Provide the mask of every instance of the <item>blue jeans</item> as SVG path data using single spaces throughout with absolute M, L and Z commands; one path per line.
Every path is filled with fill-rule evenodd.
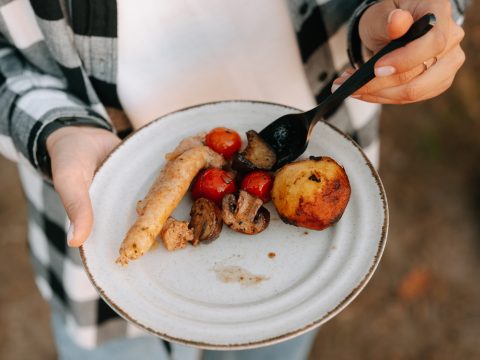
M 171 345 L 171 355 L 169 355 L 163 341 L 156 337 L 148 335 L 140 337 L 119 339 L 102 345 L 94 349 L 86 349 L 78 346 L 68 335 L 58 314 L 52 314 L 52 321 L 54 336 L 59 360 L 103 360 L 107 359 L 124 360 L 151 360 L 238 360 L 306 360 L 308 356 L 317 332 L 315 330 L 290 340 L 271 346 L 250 350 L 228 351 L 203 351 L 195 348 L 173 343 Z

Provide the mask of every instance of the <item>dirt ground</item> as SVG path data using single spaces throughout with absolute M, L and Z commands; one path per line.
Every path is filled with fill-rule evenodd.
M 480 77 L 476 72 L 480 67 L 480 5 L 477 1 L 470 9 L 466 24 L 467 36 L 463 44 L 467 54 L 467 61 L 450 91 L 437 99 L 417 105 L 386 107 L 383 116 L 381 132 L 382 148 L 381 175 L 388 195 L 391 219 L 388 243 L 381 263 L 371 282 L 355 301 L 339 315 L 321 328 L 309 359 L 480 359 L 480 187 Z M 18 184 L 18 179 L 14 165 L 0 156 L 0 359 L 18 360 L 29 359 L 55 359 L 55 351 L 50 333 L 48 309 L 34 285 L 31 267 L 27 256 L 24 199 Z

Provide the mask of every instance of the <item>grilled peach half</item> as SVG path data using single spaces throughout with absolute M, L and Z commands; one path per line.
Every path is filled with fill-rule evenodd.
M 273 203 L 281 218 L 285 223 L 316 230 L 323 230 L 339 221 L 349 201 L 351 190 L 349 180 L 343 167 L 330 157 L 310 157 L 310 159 L 293 162 L 282 167 L 278 172 L 275 177 L 271 195 Z

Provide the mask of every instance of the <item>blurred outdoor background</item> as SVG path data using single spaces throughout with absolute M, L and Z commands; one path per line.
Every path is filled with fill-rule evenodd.
M 465 24 L 466 36 L 463 45 L 468 59 L 450 91 L 434 100 L 415 105 L 385 107 L 381 128 L 382 156 L 380 173 L 388 196 L 391 222 L 387 247 L 379 267 L 371 281 L 355 301 L 340 314 L 321 328 L 310 359 L 480 359 L 480 73 L 480 1 L 469 8 Z M 25 205 L 14 165 L 0 156 L 0 359 L 12 360 L 35 359 L 52 359 L 56 357 L 49 326 L 49 313 L 34 284 L 26 246 Z

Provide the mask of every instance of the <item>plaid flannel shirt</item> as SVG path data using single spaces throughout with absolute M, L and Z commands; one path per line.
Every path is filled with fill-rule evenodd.
M 28 205 L 28 240 L 36 282 L 41 293 L 55 311 L 61 314 L 72 337 L 82 346 L 91 348 L 101 343 L 118 337 L 133 336 L 143 333 L 119 317 L 107 304 L 102 301 L 85 274 L 77 249 L 66 246 L 66 214 L 48 178 L 39 169 L 42 163 L 40 138 L 53 126 L 62 126 L 71 123 L 102 127 L 114 131 L 105 109 L 106 105 L 121 108 L 116 92 L 117 50 L 116 0 L 0 0 L 0 153 L 17 162 Z M 312 92 L 318 100 L 330 92 L 331 83 L 348 64 L 347 47 L 347 35 L 349 20 L 363 2 L 354 0 L 289 0 L 288 4 L 301 55 Z M 349 134 L 374 158 L 378 148 L 378 124 L 379 106 L 349 99 L 329 118 L 332 123 Z M 460 22 L 463 18 L 463 3 L 459 0 L 453 0 L 454 15 Z

